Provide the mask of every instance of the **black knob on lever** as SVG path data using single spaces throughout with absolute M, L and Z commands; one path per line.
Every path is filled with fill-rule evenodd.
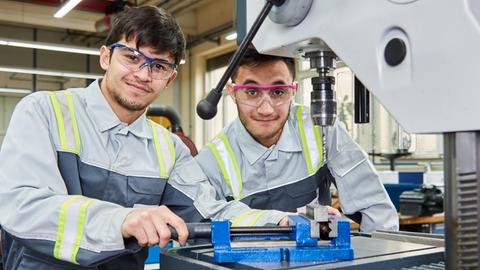
M 214 91 L 217 89 L 212 89 L 209 93 L 206 98 L 201 100 L 197 105 L 196 109 L 197 113 L 202 119 L 207 120 L 211 119 L 216 115 L 217 111 L 217 105 L 219 101 L 222 96 L 222 92 L 220 91 L 221 92 Z

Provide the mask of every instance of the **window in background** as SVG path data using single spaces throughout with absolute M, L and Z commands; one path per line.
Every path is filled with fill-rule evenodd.
M 237 111 L 236 106 L 224 89 L 223 96 L 217 107 L 217 113 L 214 119 L 203 121 L 204 129 L 204 140 L 203 144 L 205 144 L 211 140 L 215 136 L 229 123 L 237 117 Z M 207 60 L 207 68 L 205 78 L 205 91 L 204 96 L 206 96 L 211 89 L 215 87 L 226 70 L 229 60 L 233 53 L 230 53 L 212 58 Z

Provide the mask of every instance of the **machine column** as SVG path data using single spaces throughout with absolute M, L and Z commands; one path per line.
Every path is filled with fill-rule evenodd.
M 444 138 L 445 182 L 445 217 L 446 263 L 447 269 L 480 269 L 480 251 L 479 247 L 480 239 L 480 219 L 479 219 L 480 207 L 480 131 L 474 132 L 467 132 L 445 133 Z

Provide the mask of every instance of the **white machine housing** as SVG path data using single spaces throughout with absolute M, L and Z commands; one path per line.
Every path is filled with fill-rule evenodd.
M 310 10 L 304 19 L 294 27 L 274 23 L 268 17 L 259 30 L 253 42 L 259 52 L 293 57 L 308 51 L 331 50 L 351 68 L 355 74 L 392 115 L 408 132 L 427 133 L 480 130 L 480 84 L 480 0 L 313 0 Z M 393 38 L 400 38 L 405 42 L 407 50 L 406 57 L 401 64 L 394 67 L 389 66 L 384 59 L 385 45 Z M 264 5 L 265 1 L 247 0 L 247 28 L 248 30 Z

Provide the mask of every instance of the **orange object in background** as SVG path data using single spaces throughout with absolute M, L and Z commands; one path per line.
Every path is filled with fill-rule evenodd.
M 152 104 L 147 111 L 147 117 L 153 121 L 159 124 L 168 129 L 179 137 L 189 149 L 192 156 L 198 155 L 198 151 L 193 141 L 189 137 L 184 134 L 181 124 L 180 118 L 177 112 L 172 108 L 168 106 L 164 105 L 156 104 Z
M 148 118 L 157 123 L 161 125 L 167 129 L 171 130 L 171 121 L 165 116 L 152 116 L 147 115 Z

